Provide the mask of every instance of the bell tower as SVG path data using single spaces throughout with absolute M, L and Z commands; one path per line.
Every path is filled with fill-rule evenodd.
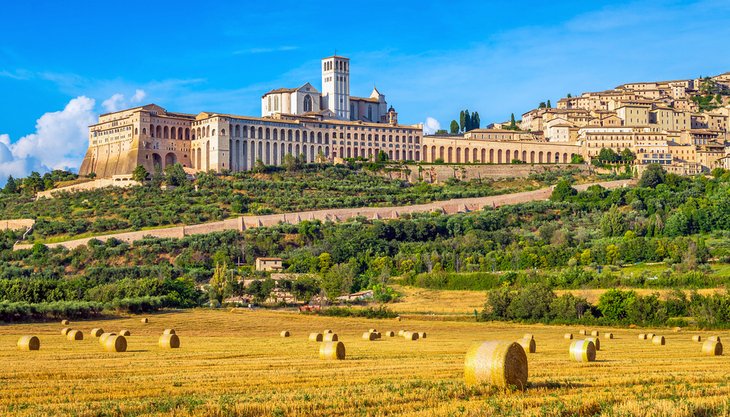
M 350 94 L 349 71 L 349 58 L 335 55 L 322 59 L 322 101 L 321 105 L 322 109 L 327 109 L 333 112 L 338 119 L 350 120 Z

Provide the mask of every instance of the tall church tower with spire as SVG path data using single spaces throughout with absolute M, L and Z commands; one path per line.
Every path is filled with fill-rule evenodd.
M 335 55 L 322 59 L 322 95 L 321 106 L 323 110 L 326 109 L 330 110 L 338 119 L 350 120 L 350 94 L 349 65 L 349 58 Z

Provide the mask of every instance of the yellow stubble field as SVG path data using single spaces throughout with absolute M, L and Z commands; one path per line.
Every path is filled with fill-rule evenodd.
M 623 415 L 670 415 L 675 416 L 730 415 L 730 355 L 711 357 L 701 355 L 701 344 L 691 341 L 692 335 L 718 334 L 730 340 L 730 332 L 675 332 L 665 329 L 602 328 L 597 330 L 614 332 L 615 340 L 603 339 L 596 363 L 573 363 L 568 358 L 569 341 L 562 338 L 567 331 L 581 338 L 576 327 L 422 320 L 410 318 L 400 321 L 317 317 L 284 312 L 209 310 L 202 309 L 146 315 L 150 323 L 142 324 L 139 316 L 105 320 L 72 322 L 70 327 L 84 331 L 84 340 L 71 342 L 61 335 L 61 323 L 2 325 L 0 334 L 0 415 L 25 416 L 304 416 L 432 416 L 512 415 L 516 416 Z M 534 334 L 538 352 L 529 355 L 529 386 L 526 391 L 506 392 L 486 387 L 467 387 L 463 384 L 464 356 L 470 345 L 481 340 L 516 340 L 526 333 Z M 346 346 L 347 358 L 343 361 L 323 361 L 318 358 L 319 343 L 307 341 L 308 333 L 334 329 Z M 106 353 L 89 333 L 96 326 L 108 331 L 131 330 L 126 353 Z M 360 336 L 371 327 L 383 331 L 411 330 L 427 332 L 425 340 L 411 341 L 398 337 L 366 342 Z M 174 328 L 180 337 L 181 349 L 164 351 L 156 343 L 164 328 Z M 18 337 L 31 333 L 41 338 L 41 351 L 20 351 L 15 347 Z M 666 336 L 666 346 L 657 346 L 637 338 L 638 333 L 649 331 Z M 278 336 L 284 328 L 293 334 L 288 339 Z

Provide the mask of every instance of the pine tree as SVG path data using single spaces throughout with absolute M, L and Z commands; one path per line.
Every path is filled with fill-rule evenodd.
M 6 194 L 13 194 L 17 192 L 17 185 L 15 180 L 12 175 L 10 175 L 4 188 L 3 191 Z
M 547 108 L 551 108 L 551 102 L 548 98 L 547 103 Z
M 467 132 L 471 130 L 471 117 L 469 112 L 468 109 L 464 111 L 465 115 L 465 130 L 463 131 Z
M 458 134 L 459 132 L 459 124 L 456 120 L 452 120 L 450 126 L 450 134 Z
M 516 130 L 516 122 L 515 118 L 514 113 L 511 113 L 510 122 L 510 129 L 515 130 Z
M 472 129 L 479 129 L 480 127 L 480 118 L 478 112 L 475 111 L 472 115 L 472 120 L 471 118 L 472 124 Z

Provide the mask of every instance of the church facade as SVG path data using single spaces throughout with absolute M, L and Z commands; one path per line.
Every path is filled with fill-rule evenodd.
M 262 97 L 262 116 L 257 117 L 205 112 L 190 114 L 171 112 L 159 106 L 152 104 L 101 115 L 97 124 L 89 126 L 89 146 L 79 171 L 81 175 L 95 174 L 101 178 L 131 174 L 137 165 L 143 165 L 149 173 L 180 162 L 189 172 L 210 171 L 239 171 L 252 169 L 258 161 L 268 165 L 281 165 L 286 155 L 300 156 L 305 162 L 325 162 L 343 158 L 374 158 L 381 150 L 392 160 L 421 160 L 422 125 L 399 125 L 397 112 L 392 107 L 388 108 L 384 96 L 375 87 L 368 98 L 349 96 L 349 59 L 337 56 L 322 59 L 322 93 L 308 82 L 299 88 L 271 90 Z

